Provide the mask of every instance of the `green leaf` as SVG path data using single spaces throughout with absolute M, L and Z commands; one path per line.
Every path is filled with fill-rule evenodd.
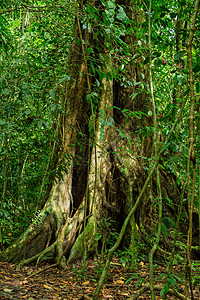
M 119 134 L 119 136 L 123 137 L 121 138 L 126 138 L 126 135 L 124 134 L 120 131 Z
M 93 49 L 94 48 L 89 47 L 91 48 L 87 48 L 87 52 L 88 54 L 92 53 Z
M 8 90 L 7 88 L 3 90 L 2 93 L 4 95 L 9 95 L 10 93 L 9 88 Z
M 97 103 L 98 101 L 98 97 L 99 97 L 97 93 L 95 92 L 93 92 L 89 94 L 86 96 L 86 100 L 90 105 L 91 102 L 91 98 L 92 100 L 92 102 Z
M 95 74 L 95 68 L 93 62 L 90 62 L 90 64 L 93 74 Z
M 139 92 L 135 92 L 137 93 L 134 93 L 130 96 L 132 100 L 139 94 Z
M 162 150 L 162 152 L 168 148 L 169 146 L 169 142 L 168 144 L 163 146 L 161 150 Z
M 164 12 L 160 14 L 160 18 L 161 18 L 165 17 L 166 13 Z
M 162 65 L 162 61 L 159 57 L 158 59 L 155 59 L 154 64 L 154 65 L 158 67 Z
M 31 110 L 29 109 L 28 108 L 25 112 L 25 113 L 27 116 L 31 114 Z
M 94 39 L 96 39 L 100 32 L 101 31 L 96 31 L 93 36 Z
M 170 282 L 167 282 L 165 285 L 164 289 L 165 289 L 164 293 L 167 294 L 170 288 Z
M 162 233 L 167 237 L 168 235 L 167 229 L 165 225 L 163 223 L 161 226 Z
M 67 80 L 70 80 L 70 76 L 68 75 L 67 75 L 63 76 L 63 77 L 59 79 L 58 84 L 59 84 Z
M 111 11 L 111 9 L 114 10 L 116 6 L 115 1 L 111 0 L 109 0 L 107 3 L 108 6 Z
M 18 27 L 19 29 L 20 25 L 20 21 L 16 19 L 14 21 L 13 19 L 10 23 L 11 26 L 14 31 L 15 27 Z
M 160 292 L 160 297 L 162 297 L 164 295 L 165 289 L 164 287 L 163 287 Z
M 116 16 L 117 19 L 121 21 L 125 21 L 129 19 L 128 18 L 125 12 L 124 11 L 123 7 L 121 6 L 119 6 L 118 12 Z
M 55 99 L 55 93 L 53 89 L 52 88 L 49 92 L 50 97 L 54 99 Z
M 183 78 L 181 74 L 180 74 L 178 75 L 177 76 L 177 80 L 180 86 L 182 84 L 182 80 Z
M 163 279 L 161 278 L 166 277 L 166 274 L 165 273 L 160 273 L 159 277 L 158 275 L 158 280 Z
M 57 107 L 55 104 L 50 104 L 50 109 L 51 111 L 55 111 Z
M 40 130 L 41 128 L 43 123 L 42 120 L 39 120 L 37 124 L 37 126 Z
M 164 217 L 163 222 L 167 229 L 168 228 L 169 230 L 170 226 L 170 223 L 168 219 L 169 218 L 165 218 Z
M 178 52 L 174 55 L 174 60 L 176 61 L 183 57 L 186 53 L 186 51 L 184 50 L 182 50 Z

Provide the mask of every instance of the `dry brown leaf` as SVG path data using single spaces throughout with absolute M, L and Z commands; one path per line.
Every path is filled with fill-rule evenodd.
M 82 286 L 86 286 L 90 284 L 90 281 L 86 281 L 82 283 Z
M 48 285 L 44 284 L 43 286 L 48 289 L 52 289 L 52 287 Z
M 124 284 L 124 281 L 122 280 L 116 280 L 115 283 L 118 284 Z

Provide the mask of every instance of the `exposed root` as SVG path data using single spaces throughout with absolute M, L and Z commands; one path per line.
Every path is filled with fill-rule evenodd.
M 56 263 L 52 265 L 46 267 L 41 270 L 37 271 L 37 272 L 32 274 L 25 278 L 27 278 L 27 279 L 35 276 L 43 272 L 44 272 L 49 269 L 52 268 L 58 267 L 62 269 L 65 269 L 66 266 L 64 264 L 64 266 L 60 264 L 65 254 L 69 249 L 70 247 L 70 245 L 69 242 L 64 250 Z M 71 237 L 71 241 L 72 240 L 76 237 L 75 236 L 83 222 L 83 219 L 79 224 Z M 65 224 L 65 227 L 64 225 L 62 231 L 65 232 L 66 226 L 67 225 L 69 224 Z M 40 253 L 39 255 L 38 253 L 39 257 L 45 253 Z M 57 241 L 53 244 L 55 248 Z M 88 218 L 91 216 L 86 217 Z M 46 250 L 42 251 L 44 252 Z M 35 256 L 34 259 L 36 259 Z
M 130 300 L 134 300 L 141 296 L 143 294 L 147 291 L 150 290 L 150 286 L 148 282 L 147 284 L 137 291 L 136 292 L 130 299 Z M 174 289 L 169 289 L 168 293 L 169 293 L 176 296 L 178 299 L 189 300 L 189 298 L 185 297 L 186 296 L 180 293 Z M 159 290 L 159 291 L 163 289 L 163 286 L 159 285 L 155 285 L 154 288 L 154 290 Z
M 23 267 L 25 265 L 27 265 L 38 259 L 39 258 L 40 260 L 42 256 L 43 257 L 46 254 L 52 251 L 53 251 L 53 250 L 55 247 L 57 242 L 54 242 L 52 245 L 45 249 L 43 251 L 32 257 L 21 261 L 20 263 L 16 265 L 16 268 L 19 269 Z M 38 262 L 37 263 L 38 265 Z
M 32 277 L 36 276 L 45 271 L 51 268 L 54 268 L 58 266 L 59 264 L 60 263 L 55 263 L 55 264 L 48 266 L 44 268 L 43 269 L 36 272 L 26 277 L 25 279 L 28 279 Z

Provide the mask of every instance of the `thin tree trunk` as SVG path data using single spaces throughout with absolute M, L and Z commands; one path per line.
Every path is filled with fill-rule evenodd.
M 187 247 L 187 263 L 186 270 L 185 293 L 185 297 L 187 293 L 187 277 L 188 275 L 190 285 L 191 295 L 192 300 L 194 299 L 192 288 L 191 275 L 191 260 L 190 255 L 191 257 L 192 235 L 192 219 L 194 202 L 195 190 L 196 168 L 196 158 L 194 144 L 194 122 L 195 100 L 194 86 L 193 71 L 192 46 L 193 37 L 196 29 L 196 25 L 195 27 L 198 12 L 199 10 L 199 0 L 196 0 L 195 2 L 193 14 L 192 23 L 188 40 L 186 44 L 187 48 L 187 53 L 189 69 L 189 74 L 190 96 L 190 105 L 189 128 L 189 147 L 187 167 L 188 192 L 188 202 L 189 224 L 188 234 Z M 192 190 L 192 195 L 190 188 L 190 163 L 192 162 L 193 167 Z

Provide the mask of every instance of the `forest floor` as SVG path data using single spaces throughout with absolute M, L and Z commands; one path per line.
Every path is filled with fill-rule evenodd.
M 102 262 L 88 260 L 85 270 L 85 277 L 82 270 L 82 266 L 80 262 L 69 266 L 63 271 L 56 268 L 51 268 L 37 275 L 31 276 L 39 270 L 35 267 L 24 267 L 18 272 L 14 266 L 14 265 L 0 262 L 0 299 L 26 299 L 30 300 L 39 299 L 62 299 L 71 300 L 92 299 L 103 265 Z M 145 285 L 148 281 L 149 275 L 149 268 L 148 264 L 142 261 L 134 268 L 124 268 L 118 258 L 113 258 L 108 276 L 102 288 L 99 299 L 113 300 L 117 299 L 121 300 L 128 299 L 134 295 L 138 289 Z M 175 284 L 175 286 L 182 295 L 184 292 L 184 271 L 182 266 L 176 266 L 173 270 L 173 274 L 179 278 Z M 195 300 L 200 300 L 200 265 L 193 269 L 193 278 L 197 278 L 197 285 L 193 291 Z M 155 278 L 157 278 L 156 284 L 163 284 L 164 277 L 160 278 L 158 276 L 166 272 L 163 266 L 155 265 L 154 272 Z M 150 295 L 149 291 L 146 291 L 136 299 L 150 299 Z M 155 291 L 155 299 L 163 299 L 160 295 L 160 291 Z M 179 297 L 169 294 L 166 299 L 180 299 Z M 188 298 L 191 299 L 191 298 L 188 293 Z

